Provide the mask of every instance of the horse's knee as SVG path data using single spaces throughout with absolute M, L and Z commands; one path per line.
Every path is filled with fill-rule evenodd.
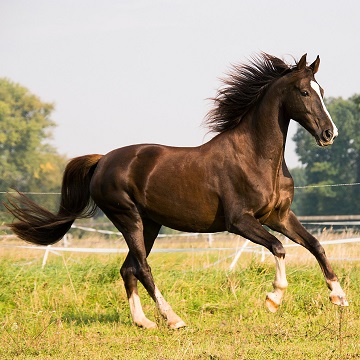
M 274 242 L 271 246 L 271 251 L 273 255 L 279 258 L 285 258 L 286 253 L 284 248 L 282 244 L 279 242 Z

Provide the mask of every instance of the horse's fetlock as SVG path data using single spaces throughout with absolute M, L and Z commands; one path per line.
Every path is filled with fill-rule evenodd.
M 277 280 L 273 282 L 273 288 L 276 289 L 284 290 L 288 287 L 288 283 L 286 279 L 284 280 L 280 280 L 282 281 Z
M 279 258 L 284 259 L 286 254 L 286 252 L 284 248 L 280 242 L 279 243 L 273 244 L 271 248 L 273 255 Z

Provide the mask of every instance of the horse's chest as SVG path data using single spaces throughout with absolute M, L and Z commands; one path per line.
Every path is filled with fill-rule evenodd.
M 248 205 L 256 215 L 256 217 L 261 217 L 273 211 L 273 209 L 277 207 L 280 201 L 281 195 L 281 189 L 279 179 L 276 179 L 276 181 L 272 181 L 269 179 L 261 179 L 263 180 L 258 180 L 248 187 L 246 191 L 243 194 L 244 199 Z
M 256 216 L 263 224 L 269 216 L 273 214 L 284 211 L 290 207 L 292 201 L 293 187 L 293 183 L 291 177 L 289 180 L 282 177 L 279 181 L 275 183 L 273 187 L 267 191 L 263 192 L 258 204 L 257 211 L 254 207 L 254 212 Z

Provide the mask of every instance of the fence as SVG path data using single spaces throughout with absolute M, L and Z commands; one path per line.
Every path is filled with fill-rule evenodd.
M 168 248 L 164 249 L 158 248 L 153 248 L 152 253 L 170 253 L 189 252 L 232 251 L 232 254 L 217 261 L 211 265 L 215 265 L 224 260 L 233 257 L 229 270 L 232 271 L 235 267 L 243 252 L 258 254 L 261 256 L 261 261 L 264 261 L 266 255 L 270 255 L 271 253 L 263 247 L 258 245 L 249 245 L 251 244 L 249 240 L 245 239 L 241 247 L 212 247 L 213 238 L 213 234 L 210 233 L 206 235 L 208 247 L 192 248 Z M 44 251 L 42 265 L 43 269 L 46 265 L 49 254 L 61 255 L 61 252 L 93 253 L 102 254 L 128 253 L 128 248 L 88 248 L 68 247 L 67 234 L 64 238 L 64 247 L 50 245 L 46 246 L 20 245 L 14 245 L 8 244 L 4 245 L 0 245 L 0 247 L 5 248 L 30 249 L 35 250 Z M 360 242 L 360 237 L 342 239 L 321 241 L 321 245 L 339 245 Z M 88 227 L 73 225 L 72 228 L 90 232 L 96 232 L 104 234 L 116 235 L 123 236 L 120 234 L 122 233 Z M 192 233 L 181 233 L 173 235 L 161 234 L 160 233 L 159 238 L 186 237 L 195 237 L 202 236 L 205 234 Z M 297 244 L 283 244 L 284 248 L 299 247 L 301 246 Z M 349 260 L 356 261 L 360 260 L 356 258 L 345 258 L 341 260 Z M 13 235 L 0 236 L 1 237 L 14 237 Z
M 165 253 L 178 252 L 223 251 L 233 251 L 232 255 L 225 258 L 234 257 L 229 270 L 233 270 L 242 253 L 249 252 L 261 254 L 261 260 L 264 261 L 265 255 L 270 253 L 263 247 L 257 245 L 249 247 L 250 241 L 246 239 L 240 248 L 212 248 L 212 238 L 213 234 L 206 234 L 209 247 L 199 248 L 163 249 L 152 249 L 153 253 L 161 252 Z M 33 249 L 45 251 L 42 264 L 44 268 L 50 252 L 59 256 L 61 252 L 103 253 L 124 253 L 128 251 L 127 249 L 106 248 L 76 248 L 68 247 L 67 238 L 65 235 L 64 239 L 65 247 L 45 246 L 17 245 L 0 245 L 0 247 L 6 248 L 13 247 L 21 249 Z M 353 227 L 360 226 L 360 215 L 347 215 L 343 216 L 300 216 L 299 219 L 305 226 L 328 226 L 332 227 L 337 226 Z M 73 225 L 71 228 L 89 232 L 96 232 L 102 234 L 123 236 L 120 232 L 117 232 L 89 227 Z M 355 243 L 360 242 L 360 238 L 349 238 L 351 239 L 330 240 L 321 242 L 322 245 L 339 245 L 349 243 Z M 295 189 L 301 189 L 323 187 L 355 186 L 360 184 L 360 183 L 345 183 L 343 184 L 316 185 L 296 186 Z M 160 238 L 176 236 L 177 237 L 193 237 L 201 235 L 196 233 L 180 233 L 175 235 L 159 234 Z M 61 193 L 38 193 L 30 192 L 24 194 L 47 195 L 58 195 Z M 285 244 L 284 247 L 297 247 L 297 244 Z M 0 238 L 12 237 L 14 235 L 0 235 Z M 0 192 L 1 195 L 7 192 Z M 358 259 L 349 259 L 352 260 L 360 260 Z

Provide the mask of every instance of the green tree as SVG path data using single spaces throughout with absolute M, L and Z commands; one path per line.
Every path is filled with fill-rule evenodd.
M 293 178 L 294 182 L 295 190 L 293 203 L 291 208 L 295 213 L 296 214 L 300 214 L 302 211 L 302 207 L 301 198 L 302 197 L 297 194 L 301 194 L 302 189 L 298 189 L 298 187 L 302 187 L 307 185 L 307 181 L 305 168 L 301 167 L 298 167 L 291 169 L 291 174 Z
M 340 98 L 331 98 L 326 101 L 328 109 L 335 123 L 339 129 L 339 136 L 331 147 L 319 148 L 312 137 L 304 129 L 299 127 L 293 139 L 296 143 L 296 151 L 299 156 L 300 161 L 304 164 L 307 185 L 330 185 L 360 182 L 360 133 L 359 129 L 360 119 L 360 95 L 356 95 L 347 100 Z M 360 213 L 359 202 L 354 200 L 359 198 L 359 186 L 348 186 L 334 187 L 326 186 L 303 189 L 296 192 L 296 207 L 299 215 L 322 215 L 345 214 L 356 214 Z
M 42 102 L 37 96 L 31 93 L 25 88 L 6 79 L 0 77 L 0 191 L 5 192 L 12 188 L 25 192 L 46 192 L 59 191 L 61 175 L 66 159 L 56 153 L 55 149 L 45 142 L 51 137 L 51 129 L 56 125 L 51 119 L 51 113 L 54 108 L 52 104 Z M 41 203 L 48 206 L 54 203 L 56 197 L 42 198 Z

